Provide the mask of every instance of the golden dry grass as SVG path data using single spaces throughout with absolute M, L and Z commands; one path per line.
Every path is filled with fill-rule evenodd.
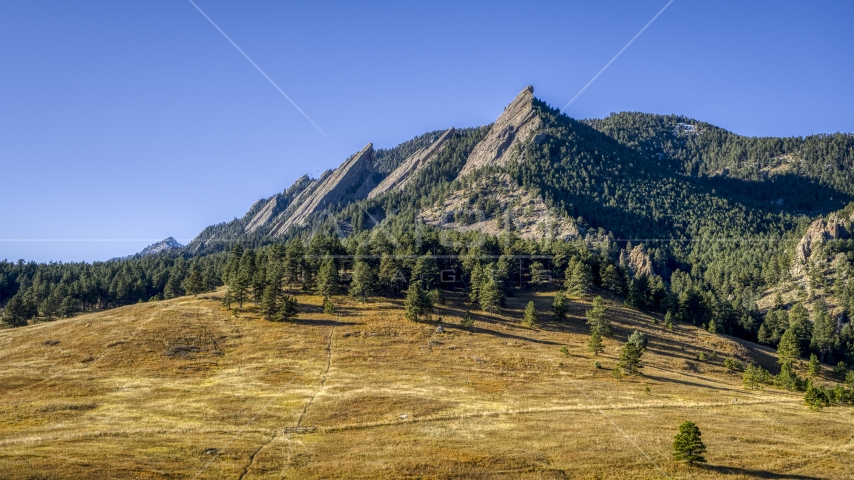
M 436 334 L 436 324 L 406 322 L 400 302 L 378 301 L 362 305 L 342 298 L 339 319 L 322 314 L 318 297 L 300 296 L 303 313 L 290 324 L 260 320 L 251 307 L 235 319 L 213 299 L 187 298 L 138 305 L 0 332 L 0 478 L 557 478 L 850 478 L 854 467 L 854 430 L 850 409 L 832 408 L 816 413 L 803 406 L 802 395 L 775 390 L 743 391 L 740 375 L 727 372 L 721 365 L 725 357 L 774 365 L 770 351 L 680 324 L 670 333 L 646 315 L 617 307 L 610 313 L 616 329 L 596 370 L 586 348 L 585 303 L 574 303 L 569 320 L 560 325 L 544 319 L 534 330 L 520 324 L 522 306 L 533 298 L 541 312 L 547 312 L 551 294 L 526 293 L 512 299 L 502 315 L 488 316 L 475 312 L 476 326 L 470 332 L 457 327 L 466 307 L 456 295 L 438 313 L 447 331 Z M 689 418 L 703 430 L 710 466 L 691 469 L 671 461 L 670 444 L 679 424 Z M 642 376 L 618 379 L 611 377 L 619 346 L 634 328 L 644 331 L 651 337 Z M 714 360 L 697 361 L 700 351 L 705 353 Z M 285 426 L 308 430 L 285 433 Z

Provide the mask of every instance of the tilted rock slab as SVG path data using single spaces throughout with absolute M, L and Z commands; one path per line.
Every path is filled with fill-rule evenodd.
M 402 190 L 420 170 L 437 157 L 440 152 L 444 150 L 448 140 L 452 138 L 455 130 L 452 126 L 429 146 L 421 148 L 409 157 L 368 194 L 368 198 L 373 198 L 389 191 L 393 189 Z
M 272 224 L 280 220 L 281 214 L 290 206 L 299 200 L 300 197 L 317 181 L 304 174 L 303 176 L 298 179 L 287 189 L 282 193 L 269 198 L 264 205 L 249 221 L 244 228 L 244 233 L 251 233 L 269 224 Z
M 480 168 L 493 165 L 502 166 L 515 159 L 513 153 L 517 145 L 521 145 L 523 149 L 530 138 L 542 125 L 542 121 L 534 109 L 533 102 L 533 87 L 528 85 L 506 108 L 493 125 L 485 138 L 477 144 L 469 156 L 459 176 L 468 174 Z
M 278 212 L 279 204 L 279 195 L 276 195 L 269 200 L 265 205 L 249 222 L 244 229 L 244 233 L 251 233 L 263 226 Z
M 356 200 L 365 198 L 375 185 L 374 181 L 375 173 L 373 145 L 370 143 L 359 152 L 351 157 L 329 175 L 319 181 L 318 185 L 309 193 L 306 189 L 306 195 L 301 195 L 300 202 L 281 224 L 274 229 L 273 235 L 280 235 L 293 226 L 304 225 L 310 217 L 327 207 L 345 199 L 350 200 Z

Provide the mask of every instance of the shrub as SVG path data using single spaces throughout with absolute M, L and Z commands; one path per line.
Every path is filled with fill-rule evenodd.
M 734 371 L 743 369 L 743 365 L 739 361 L 732 359 L 726 359 L 725 358 L 724 363 L 725 368 L 729 369 Z
M 745 389 L 752 390 L 763 389 L 765 384 L 770 384 L 772 380 L 772 375 L 762 367 L 749 364 L 745 370 L 743 376 L 743 384 Z

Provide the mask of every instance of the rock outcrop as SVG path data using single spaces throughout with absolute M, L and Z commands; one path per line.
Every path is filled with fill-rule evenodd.
M 527 86 L 506 108 L 493 125 L 485 138 L 477 144 L 469 156 L 460 174 L 465 175 L 483 167 L 494 165 L 501 166 L 505 165 L 515 158 L 513 154 L 517 146 L 521 145 L 523 149 L 526 142 L 542 125 L 542 121 L 535 111 L 533 104 L 533 86 Z
M 630 274 L 633 278 L 639 275 L 646 275 L 650 276 L 655 275 L 652 265 L 652 261 L 642 245 L 637 245 L 629 251 L 625 249 L 621 249 L 619 260 L 620 266 L 628 269 Z
M 314 188 L 307 188 L 293 203 L 293 209 L 289 208 L 282 222 L 271 231 L 271 235 L 280 235 L 293 226 L 304 225 L 312 215 L 316 214 L 326 207 L 344 200 L 352 201 L 366 198 L 368 194 L 376 184 L 375 179 L 376 174 L 373 156 L 374 152 L 372 144 L 368 144 L 359 152 L 351 157 L 340 166 L 329 174 L 324 176 L 319 180 Z
M 410 180 L 425 166 L 435 159 L 440 152 L 443 151 L 449 139 L 453 138 L 455 129 L 451 127 L 429 146 L 420 149 L 410 156 L 367 195 L 370 199 L 394 189 L 402 190 Z
M 813 254 L 821 245 L 829 240 L 836 239 L 844 239 L 849 238 L 850 234 L 851 222 L 854 221 L 854 213 L 847 221 L 836 213 L 831 213 L 826 220 L 822 219 L 817 220 L 812 223 L 805 234 L 800 241 L 795 250 L 795 260 L 792 266 L 792 275 L 796 278 L 804 274 Z
M 425 223 L 442 228 L 464 232 L 476 231 L 491 235 L 500 235 L 511 227 L 516 236 L 525 240 L 551 240 L 566 241 L 580 238 L 581 233 L 574 220 L 565 215 L 561 215 L 547 206 L 540 196 L 536 196 L 516 184 L 515 180 L 505 173 L 478 179 L 475 183 L 464 186 L 445 195 L 442 202 L 425 209 L 420 216 Z M 490 195 L 496 203 L 494 211 L 490 216 L 476 205 L 472 205 L 469 199 L 473 192 Z

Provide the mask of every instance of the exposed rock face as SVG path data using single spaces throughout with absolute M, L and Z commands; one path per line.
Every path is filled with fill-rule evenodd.
M 850 234 L 849 230 L 851 226 L 849 222 L 854 221 L 854 215 L 846 221 L 835 213 L 829 215 L 827 220 L 823 219 L 819 219 L 812 223 L 803 237 L 797 246 L 795 252 L 795 261 L 792 267 L 792 276 L 797 277 L 806 272 L 806 267 L 809 263 L 812 255 L 824 242 L 834 239 L 842 239 L 849 238 Z
M 373 144 L 369 144 L 359 152 L 351 157 L 329 175 L 325 175 L 318 182 L 315 188 L 307 189 L 292 203 L 296 206 L 287 216 L 281 224 L 277 226 L 271 234 L 280 235 L 292 226 L 305 224 L 310 217 L 324 208 L 343 200 L 356 200 L 365 198 L 375 185 L 375 171 L 373 155 Z
M 288 189 L 282 193 L 261 201 L 265 202 L 263 207 L 253 215 L 251 219 L 247 222 L 244 228 L 244 233 L 252 233 L 280 219 L 280 214 L 289 206 L 298 200 L 316 181 L 305 175 L 295 181 Z M 254 205 L 250 212 L 256 209 Z
M 619 260 L 620 266 L 628 269 L 632 277 L 635 277 L 639 275 L 646 275 L 651 276 L 655 274 L 655 273 L 652 267 L 652 262 L 642 245 L 636 245 L 631 251 L 621 250 Z
M 394 189 L 401 190 L 421 169 L 432 161 L 443 150 L 448 140 L 452 138 L 455 131 L 453 127 L 446 131 L 435 141 L 430 145 L 420 149 L 409 157 L 387 177 L 368 194 L 368 198 L 372 198 L 379 195 Z
M 276 195 L 269 200 L 262 209 L 249 222 L 243 230 L 247 233 L 251 233 L 266 224 L 278 211 L 280 201 L 280 197 Z
M 139 252 L 139 255 L 144 256 L 157 254 L 169 250 L 182 248 L 183 246 L 172 237 L 169 237 L 161 241 L 151 245 Z
M 565 241 L 580 238 L 581 233 L 574 220 L 564 215 L 557 215 L 546 206 L 542 199 L 519 187 L 509 175 L 500 174 L 491 177 L 478 179 L 476 183 L 468 185 L 449 193 L 441 203 L 424 210 L 421 214 L 421 220 L 428 224 L 461 232 L 476 231 L 491 235 L 499 235 L 512 225 L 513 231 L 521 238 L 527 240 L 554 240 Z M 496 213 L 489 217 L 476 205 L 472 206 L 469 201 L 471 194 L 476 191 L 489 192 L 496 202 Z
M 496 121 L 485 138 L 477 144 L 469 156 L 460 174 L 461 176 L 470 173 L 479 168 L 492 165 L 504 166 L 514 159 L 512 153 L 517 145 L 524 145 L 530 138 L 542 125 L 542 121 L 535 111 L 533 105 L 533 87 L 528 85 L 506 108 Z

